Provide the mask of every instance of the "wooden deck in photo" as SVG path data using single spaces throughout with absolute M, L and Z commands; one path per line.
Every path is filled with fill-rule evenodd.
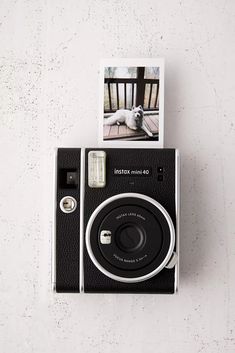
M 135 139 L 147 137 L 149 136 L 142 130 L 135 131 L 130 129 L 125 125 L 111 125 L 113 126 L 104 125 L 103 128 L 103 132 L 104 140 L 117 139 L 124 139 L 122 140 L 131 139 Z M 157 115 L 146 115 L 144 118 L 145 124 L 155 137 L 158 136 L 159 130 L 159 116 Z

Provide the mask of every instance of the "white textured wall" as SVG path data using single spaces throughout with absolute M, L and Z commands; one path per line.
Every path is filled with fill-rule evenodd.
M 231 353 L 235 351 L 235 281 L 235 78 L 234 74 L 235 54 L 235 2 L 231 0 L 158 0 L 119 0 L 114 1 L 76 0 L 1 0 L 0 7 L 0 112 L 1 125 L 0 142 L 1 189 L 0 220 L 0 353 L 7 353 L 121 352 L 200 353 Z M 182 194 L 181 273 L 180 293 L 174 296 L 140 295 L 54 295 L 50 289 L 50 251 L 52 223 L 52 172 L 53 150 L 54 146 L 76 146 L 93 144 L 97 137 L 98 101 L 98 64 L 101 57 L 166 57 L 165 126 L 165 146 L 177 146 L 182 152 Z

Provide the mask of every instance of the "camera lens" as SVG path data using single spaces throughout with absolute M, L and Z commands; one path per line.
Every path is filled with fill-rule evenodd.
M 134 252 L 139 250 L 144 246 L 145 240 L 145 236 L 144 232 L 138 225 L 130 223 L 127 223 L 118 228 L 116 234 L 115 238 L 117 245 L 119 249 L 127 253 L 129 253 Z
M 126 271 L 131 270 L 137 270 L 151 263 L 160 251 L 162 247 L 163 238 L 162 237 L 162 230 L 157 218 L 156 218 L 152 212 L 141 206 L 133 204 L 123 204 L 122 206 L 111 208 L 110 210 L 106 209 L 102 210 L 100 221 L 97 217 L 97 231 L 94 230 L 98 236 L 98 243 L 99 249 L 104 259 L 117 269 L 122 269 Z M 110 231 L 110 237 L 104 236 L 107 231 Z M 97 240 L 97 235 L 93 237 Z
M 146 195 L 142 199 L 138 193 L 136 197 L 132 197 L 128 196 L 116 198 L 105 205 L 93 215 L 91 226 L 88 224 L 86 234 L 86 243 L 88 251 L 92 261 L 96 264 L 98 269 L 103 268 L 105 274 L 110 273 L 110 279 L 114 276 L 119 276 L 126 279 L 138 278 L 158 269 L 168 254 L 171 240 L 171 231 L 167 219 L 156 201 L 151 202 L 145 199 Z

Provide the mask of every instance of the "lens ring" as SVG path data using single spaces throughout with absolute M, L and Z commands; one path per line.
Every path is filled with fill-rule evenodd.
M 100 204 L 91 215 L 86 228 L 86 246 L 90 259 L 100 272 L 113 280 L 125 283 L 138 283 L 150 279 L 162 270 L 168 262 L 174 249 L 175 243 L 175 232 L 174 225 L 169 214 L 161 204 L 152 198 L 142 194 L 134 193 L 124 193 L 122 194 L 114 195 Z M 97 225 L 96 223 L 101 221 L 100 217 L 105 208 L 111 206 L 114 202 L 119 204 L 118 206 L 123 204 L 124 200 L 134 200 L 141 204 L 145 204 L 148 209 L 149 205 L 153 209 L 155 209 L 164 224 L 166 240 L 163 251 L 160 258 L 155 261 L 150 266 L 146 266 L 142 271 L 130 271 L 127 277 L 126 272 L 120 270 L 113 272 L 113 267 L 108 265 L 104 260 L 98 249 L 97 236 L 93 233 Z
M 125 271 L 132 271 L 132 272 L 147 266 L 149 264 L 156 258 L 161 251 L 163 240 L 163 235 L 161 226 L 151 210 L 149 210 L 145 207 L 136 205 L 137 200 L 130 200 L 128 201 L 123 201 L 118 207 L 116 202 L 111 204 L 102 210 L 94 222 L 92 229 L 92 238 L 93 248 L 97 256 L 100 258 L 100 254 L 110 265 Z M 110 232 L 110 241 L 107 247 L 101 240 L 101 236 L 105 230 Z M 98 250 L 94 244 L 95 234 L 98 234 Z M 140 234 L 145 232 L 145 241 L 143 241 Z M 129 234 L 125 234 L 127 230 Z

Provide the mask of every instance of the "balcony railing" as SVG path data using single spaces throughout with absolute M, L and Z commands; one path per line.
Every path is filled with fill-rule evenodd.
M 104 109 L 104 113 L 114 113 L 118 109 L 130 109 L 133 105 L 135 106 L 142 105 L 145 111 L 158 111 L 159 109 L 158 94 L 159 96 L 159 79 L 148 79 L 144 78 L 144 68 L 139 67 L 137 73 L 137 78 L 105 78 L 104 83 L 106 92 L 106 96 L 108 96 L 108 105 L 107 101 Z M 120 93 L 122 89 L 121 97 L 122 95 L 122 99 L 120 99 Z

